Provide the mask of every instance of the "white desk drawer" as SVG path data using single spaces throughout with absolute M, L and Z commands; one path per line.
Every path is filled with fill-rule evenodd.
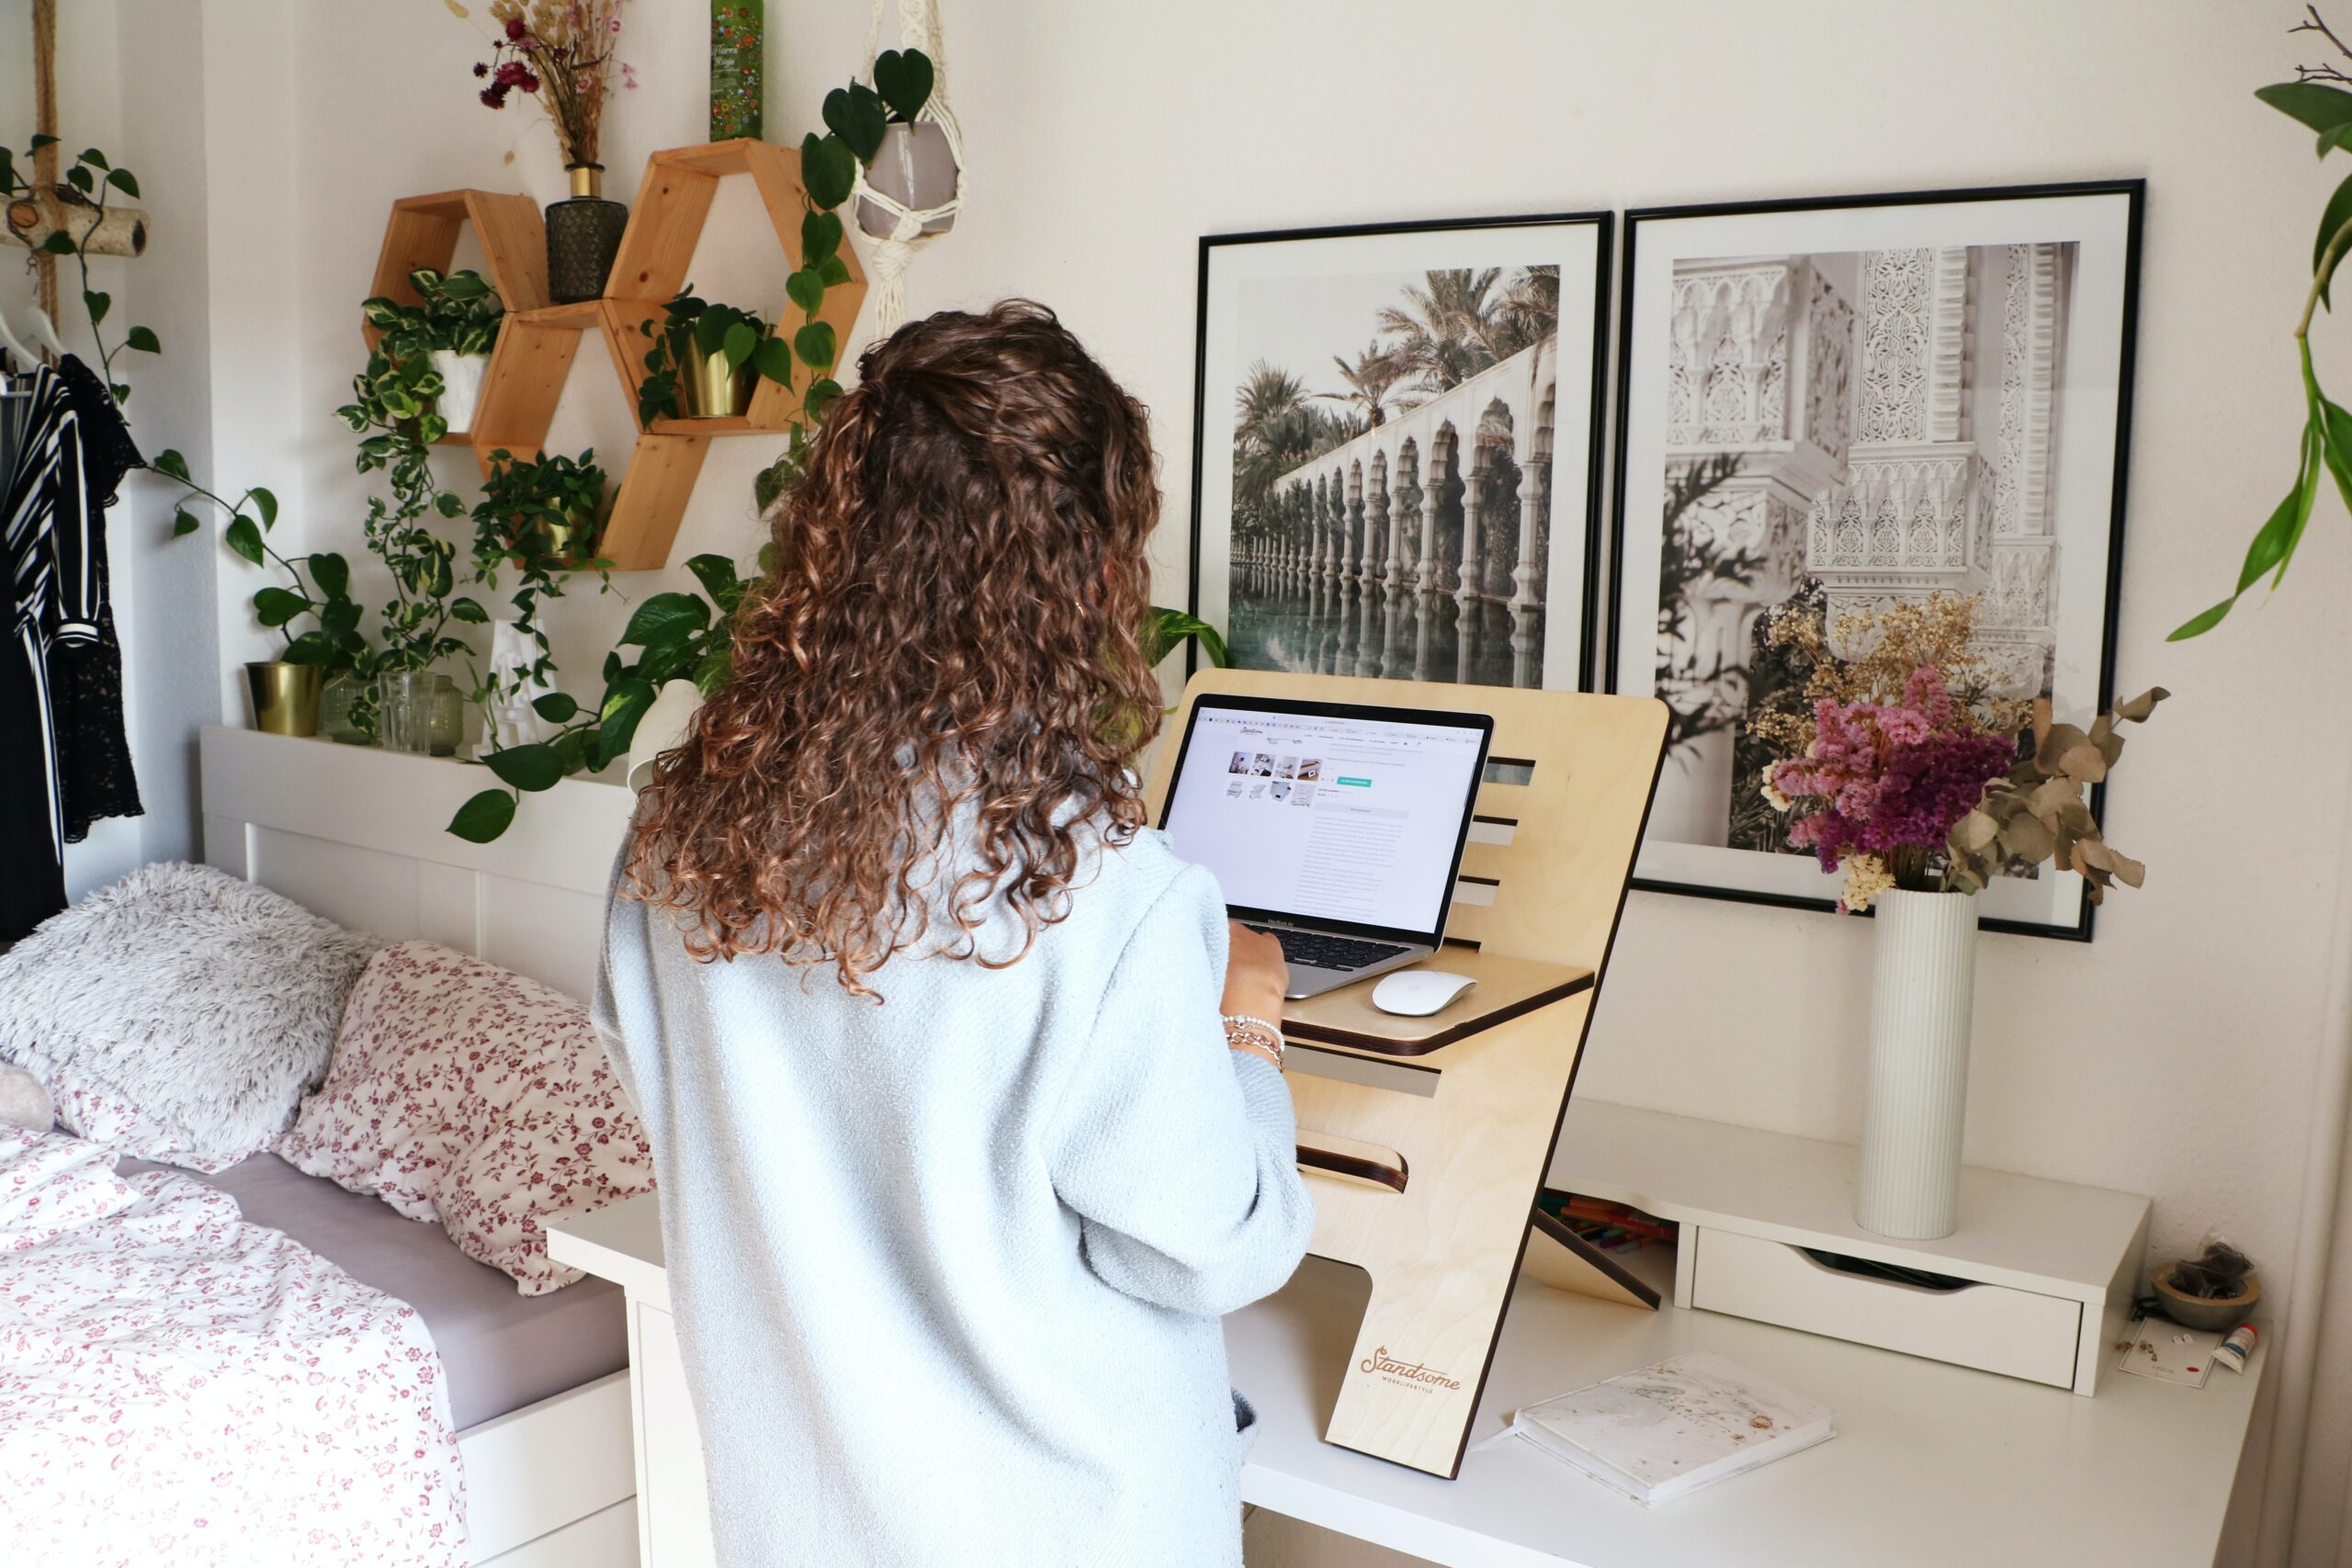
M 2067 1388 L 2074 1384 L 2083 1307 L 2078 1302 L 1983 1282 L 1947 1292 L 1845 1273 L 1816 1262 L 1796 1247 L 1713 1228 L 1697 1227 L 1691 1300 L 1693 1306 Z

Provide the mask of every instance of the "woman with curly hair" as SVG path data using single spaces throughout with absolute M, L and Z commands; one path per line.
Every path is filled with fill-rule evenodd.
M 655 770 L 616 875 L 596 1012 L 652 1142 L 678 1331 L 706 1450 L 717 1542 L 726 1564 L 1239 1567 L 1238 1473 L 1248 1409 L 1227 1388 L 1219 1317 L 1282 1284 L 1311 1233 L 1278 1036 L 1241 1019 L 1278 1020 L 1286 971 L 1274 942 L 1228 924 L 1217 884 L 1148 829 L 1132 759 L 1159 729 L 1159 691 L 1140 650 L 1158 499 L 1145 413 L 1043 307 L 1013 302 L 913 322 L 864 355 L 860 384 L 834 405 L 775 523 L 775 570 L 737 613 L 732 676 Z

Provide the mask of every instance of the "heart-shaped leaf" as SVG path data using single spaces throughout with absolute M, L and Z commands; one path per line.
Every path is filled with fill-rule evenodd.
M 286 589 L 273 586 L 257 591 L 253 601 L 256 618 L 263 626 L 280 627 L 311 608 L 311 602 L 303 596 Z
M 792 384 L 792 353 L 781 339 L 770 337 L 760 341 L 752 362 L 759 375 L 788 389 Z
M 545 744 L 527 744 L 486 753 L 481 760 L 502 781 L 518 790 L 538 792 L 551 788 L 564 777 L 562 762 L 551 747 Z
M 493 788 L 478 793 L 461 806 L 447 828 L 447 832 L 469 841 L 484 843 L 495 840 L 509 828 L 515 815 L 517 797 L 504 790 Z
M 740 321 L 728 326 L 724 335 L 722 348 L 729 371 L 739 369 L 751 356 L 762 341 L 761 334 L 747 323 Z
M 805 268 L 789 273 L 786 281 L 786 291 L 792 303 L 805 313 L 813 316 L 822 305 L 826 285 L 816 272 Z
M 627 753 L 639 723 L 654 700 L 654 687 L 648 682 L 639 677 L 628 677 L 611 685 L 601 711 L 596 739 L 588 755 L 591 765 L 598 770 Z
M 826 256 L 817 264 L 817 276 L 827 288 L 843 285 L 851 282 L 851 274 L 843 258 L 837 253 Z
M 731 612 L 740 602 L 745 586 L 731 560 L 725 556 L 715 553 L 702 553 L 692 558 L 685 564 L 721 612 Z
M 476 600 L 469 596 L 461 596 L 448 602 L 449 617 L 463 624 L 477 625 L 487 624 L 490 618 L 484 607 Z
M 311 577 L 321 592 L 331 598 L 341 598 L 348 590 L 349 568 L 345 558 L 336 552 L 319 552 L 308 558 Z
M 835 134 L 820 139 L 810 133 L 804 138 L 801 150 L 803 186 L 812 205 L 827 210 L 837 207 L 849 197 L 854 179 L 856 161 L 847 143 Z
M 559 724 L 568 723 L 577 716 L 580 706 L 575 699 L 564 693 L 552 692 L 534 699 L 532 705 L 540 717 L 549 722 Z
M 130 329 L 126 341 L 126 347 L 137 351 L 151 354 L 160 354 L 161 348 L 157 335 L 149 328 L 142 325 L 135 325 Z
M 830 323 L 820 321 L 807 323 L 798 330 L 794 338 L 794 350 L 800 359 L 812 369 L 821 371 L 829 369 L 832 364 L 836 349 L 835 332 Z
M 838 135 L 862 163 L 870 164 L 879 149 L 888 122 L 888 109 L 879 96 L 861 84 L 830 92 L 822 102 L 821 116 L 830 130 Z
M 266 556 L 260 530 L 252 519 L 240 514 L 232 519 L 224 533 L 224 540 L 228 547 L 253 565 L 264 565 Z
M 262 487 L 254 487 L 248 492 L 265 529 L 272 528 L 278 513 L 278 503 L 272 491 Z
M 819 265 L 824 259 L 836 255 L 843 238 L 842 225 L 839 217 L 831 211 L 811 211 L 804 215 L 801 227 L 801 264 L 804 267 Z
M 138 199 L 141 194 L 137 180 L 129 169 L 117 167 L 107 174 L 106 183 L 134 199 Z
M 843 389 L 837 381 L 830 378 L 822 378 L 813 382 L 804 396 L 804 410 L 811 422 L 820 422 L 831 404 L 842 395 Z
M 191 482 L 190 471 L 183 456 L 175 449 L 165 449 L 158 454 L 149 466 L 154 470 L 184 483 Z
M 85 289 L 82 295 L 91 323 L 94 328 L 103 321 L 109 310 L 111 302 L 109 295 L 102 292 Z
M 875 86 L 898 120 L 911 121 L 931 96 L 934 79 L 933 62 L 919 50 L 900 51 L 883 51 L 876 60 L 874 68 Z
M 176 538 L 197 532 L 201 527 L 200 521 L 183 508 L 175 511 L 170 536 Z

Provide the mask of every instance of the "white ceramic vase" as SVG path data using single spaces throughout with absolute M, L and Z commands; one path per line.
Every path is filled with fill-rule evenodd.
M 445 349 L 434 349 L 429 355 L 433 368 L 443 378 L 443 388 L 435 407 L 452 433 L 466 433 L 471 430 L 489 359 L 488 354 L 466 355 Z
M 490 666 L 494 694 L 487 710 L 489 749 L 502 749 L 526 744 L 544 743 L 554 736 L 559 727 L 539 716 L 532 704 L 553 690 L 544 681 L 522 675 L 538 658 L 537 645 L 523 630 L 518 620 L 493 620 Z
M 1888 1237 L 1933 1240 L 1957 1229 L 1959 1180 L 1971 1035 L 1978 905 L 1971 895 L 1892 890 L 1874 896 L 1874 979 L 1856 1218 L 1865 1228 Z

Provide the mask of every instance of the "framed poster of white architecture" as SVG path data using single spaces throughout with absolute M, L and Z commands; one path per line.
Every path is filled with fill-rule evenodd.
M 1563 689 L 1589 688 L 1600 418 L 1611 215 L 1587 213 L 1233 234 L 1202 240 L 1193 469 L 1193 612 L 1222 630 L 1238 666 L 1300 672 Z
M 1941 592 L 1978 596 L 1976 643 L 2000 695 L 2049 696 L 2059 717 L 2086 722 L 2109 705 L 2122 526 L 2143 182 L 2115 182 L 1644 209 L 1627 214 L 1607 689 L 1660 695 L 1672 710 L 1668 747 L 1634 886 L 1827 910 L 1838 898 L 1838 878 L 1785 842 L 1786 821 L 1760 795 L 1765 758 L 1745 721 L 1796 676 L 1766 653 L 1761 623 L 1773 607 L 1798 601 L 1838 614 Z M 1986 928 L 2088 939 L 2092 914 L 2080 876 L 2043 867 L 2037 875 L 2001 878 L 1981 895 Z

